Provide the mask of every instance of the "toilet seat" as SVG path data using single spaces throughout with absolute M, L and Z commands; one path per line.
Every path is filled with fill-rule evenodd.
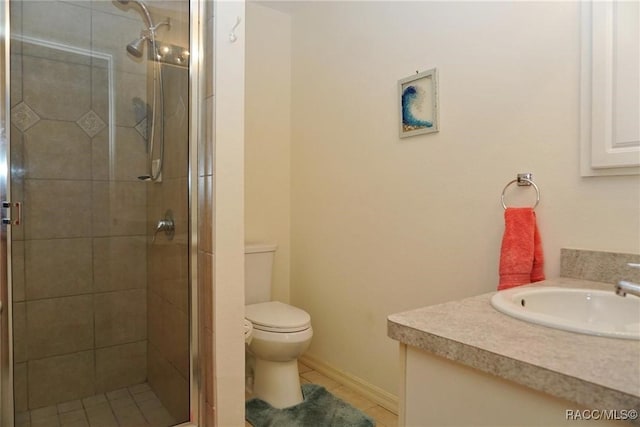
M 309 314 L 298 308 L 278 301 L 262 302 L 245 306 L 245 318 L 251 321 L 255 330 L 259 330 L 268 332 L 287 333 L 303 331 L 311 327 Z

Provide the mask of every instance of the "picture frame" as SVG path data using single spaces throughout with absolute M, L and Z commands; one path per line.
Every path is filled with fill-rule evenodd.
M 433 68 L 399 80 L 398 85 L 399 129 L 399 134 L 400 138 L 404 138 L 424 134 L 439 132 L 438 77 L 437 69 Z

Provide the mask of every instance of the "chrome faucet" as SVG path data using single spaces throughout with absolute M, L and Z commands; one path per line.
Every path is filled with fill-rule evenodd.
M 626 281 L 619 281 L 617 285 L 615 286 L 615 290 L 616 294 L 625 297 L 627 293 L 630 293 L 640 297 L 640 285 L 632 282 Z M 634 268 L 640 268 L 640 264 L 634 263 L 628 263 L 627 266 Z

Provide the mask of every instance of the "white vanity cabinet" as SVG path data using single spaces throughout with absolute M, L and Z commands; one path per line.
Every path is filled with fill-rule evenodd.
M 400 397 L 400 425 L 414 427 L 436 426 L 440 427 L 481 426 L 505 427 L 520 426 L 576 426 L 584 425 L 572 418 L 593 416 L 587 408 L 570 401 L 552 396 L 525 386 L 461 364 L 417 348 L 400 344 L 400 354 L 402 362 L 403 378 L 401 386 L 403 392 Z M 620 422 L 584 420 L 590 426 L 620 426 Z
M 493 292 L 474 297 L 390 315 L 388 319 L 388 336 L 400 342 L 401 383 L 399 393 L 399 425 L 408 427 L 449 426 L 578 426 L 640 425 L 639 420 L 613 421 L 605 418 L 621 418 L 640 411 L 640 341 L 599 337 L 557 330 L 514 319 L 496 311 L 489 302 Z M 612 288 L 609 284 L 562 278 L 540 282 L 536 285 L 606 289 Z

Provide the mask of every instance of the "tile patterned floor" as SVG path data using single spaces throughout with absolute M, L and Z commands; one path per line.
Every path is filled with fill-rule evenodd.
M 15 426 L 20 427 L 166 427 L 174 425 L 174 421 L 149 386 L 146 383 L 82 399 L 17 414 Z M 300 383 L 312 383 L 321 385 L 333 394 L 359 409 L 374 419 L 377 427 L 398 427 L 398 416 L 341 384 L 299 362 Z M 251 427 L 250 423 L 245 423 L 245 427 Z
M 332 379 L 327 377 L 320 373 L 299 362 L 298 364 L 301 384 L 310 383 L 321 385 L 333 394 L 346 402 L 359 409 L 371 417 L 376 421 L 376 427 L 398 427 L 398 416 L 377 404 Z M 245 427 L 251 427 L 251 423 L 245 422 Z
M 175 422 L 158 398 L 148 385 L 145 383 L 93 396 L 80 400 L 76 400 L 17 414 L 15 427 L 164 427 L 173 426 Z

